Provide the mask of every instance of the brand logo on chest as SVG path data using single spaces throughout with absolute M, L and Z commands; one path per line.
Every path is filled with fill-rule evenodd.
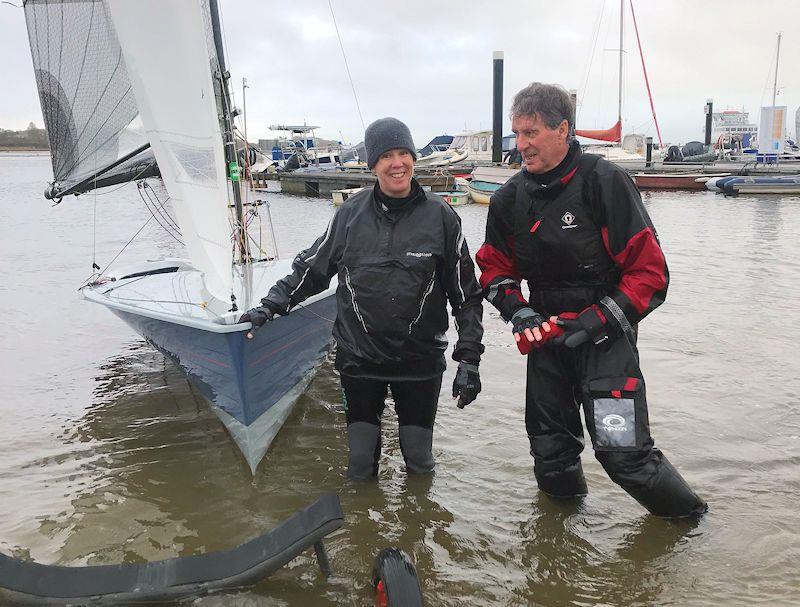
M 577 224 L 572 223 L 575 221 L 575 216 L 568 210 L 561 218 L 562 222 L 565 224 L 560 227 L 563 229 L 569 229 L 577 227 Z

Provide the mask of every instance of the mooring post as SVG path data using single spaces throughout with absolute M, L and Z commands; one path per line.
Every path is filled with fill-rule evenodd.
M 500 163 L 502 160 L 502 131 L 503 117 L 502 113 L 503 95 L 503 75 L 504 51 L 495 51 L 493 54 L 493 127 L 492 150 L 492 163 Z
M 653 138 L 651 137 L 646 137 L 646 167 L 648 168 L 652 166 L 652 160 Z
M 706 103 L 705 108 L 706 119 L 705 122 L 705 140 L 704 142 L 706 146 L 710 146 L 711 144 L 712 121 L 713 113 L 713 99 L 709 98 Z

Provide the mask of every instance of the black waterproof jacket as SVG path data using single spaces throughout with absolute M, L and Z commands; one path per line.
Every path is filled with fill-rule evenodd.
M 667 265 L 652 222 L 643 205 L 640 194 L 625 171 L 602 158 L 582 153 L 578 144 L 573 142 L 559 174 L 549 183 L 543 185 L 523 168 L 492 196 L 488 214 L 485 242 L 476 255 L 485 296 L 500 312 L 504 319 L 509 320 L 518 308 L 529 305 L 546 316 L 579 311 L 597 302 L 623 330 L 629 330 L 665 300 L 669 279 Z M 520 285 L 525 279 L 530 289 L 530 305 L 523 297 Z
M 408 375 L 402 369 L 418 369 L 414 374 L 419 380 L 443 372 L 448 322 L 446 302 L 450 302 L 458 333 L 453 359 L 478 362 L 482 351 L 482 295 L 458 216 L 441 198 L 423 191 L 417 182 L 412 181 L 412 199 L 399 210 L 388 211 L 376 197 L 377 184 L 349 198 L 334 215 L 325 233 L 294 259 L 292 273 L 279 281 L 261 303 L 278 314 L 285 314 L 295 305 L 328 287 L 332 277 L 338 274 L 337 313 L 333 334 L 337 344 L 337 368 L 345 374 L 386 378 Z

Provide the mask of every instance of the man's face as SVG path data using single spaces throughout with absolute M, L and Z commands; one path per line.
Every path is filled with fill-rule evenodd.
M 413 175 L 414 160 L 410 151 L 403 148 L 396 148 L 383 153 L 379 158 L 373 169 L 378 181 L 381 191 L 388 196 L 394 198 L 402 198 L 408 196 L 411 191 L 411 179 Z
M 527 116 L 513 116 L 512 121 L 512 130 L 515 134 L 517 146 L 528 172 L 534 174 L 544 173 L 556 167 L 567 154 L 569 147 L 567 140 L 569 130 L 568 123 L 565 119 L 559 126 L 554 129 L 549 128 L 537 114 L 533 117 Z

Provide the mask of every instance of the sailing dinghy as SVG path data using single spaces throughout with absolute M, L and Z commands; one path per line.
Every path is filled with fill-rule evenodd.
M 335 285 L 245 339 L 250 323 L 237 323 L 242 312 L 258 304 L 272 285 L 290 271 L 291 261 L 254 260 L 245 224 L 254 204 L 244 201 L 230 99 L 216 0 L 25 0 L 24 6 L 38 90 L 50 141 L 54 179 L 45 196 L 56 200 L 110 183 L 120 183 L 144 176 L 153 164 L 141 159 L 152 153 L 164 182 L 188 258 L 149 261 L 97 275 L 81 290 L 87 300 L 104 305 L 185 371 L 192 384 L 207 399 L 238 445 L 253 473 L 331 344 L 332 320 L 335 316 Z

